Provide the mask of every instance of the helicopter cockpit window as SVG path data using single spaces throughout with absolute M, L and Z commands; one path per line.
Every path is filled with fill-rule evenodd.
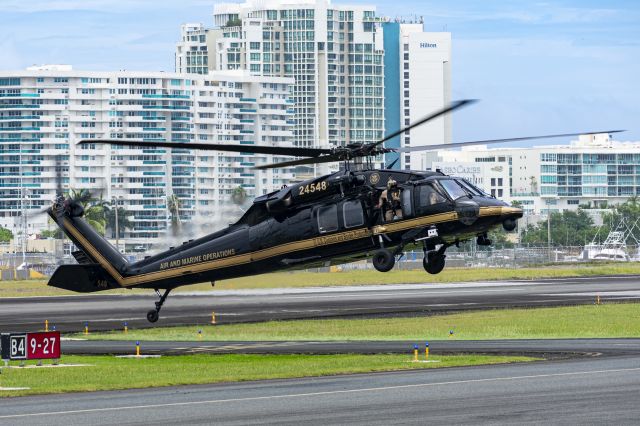
M 364 225 L 364 215 L 362 205 L 359 200 L 353 200 L 344 202 L 343 207 L 343 216 L 344 224 L 345 228 L 351 228 Z
M 420 207 L 426 207 L 437 204 L 445 202 L 447 200 L 431 186 L 432 185 L 427 184 L 419 187 L 419 203 Z
M 319 207 L 318 212 L 318 229 L 320 233 L 325 233 L 335 231 L 338 229 L 338 224 L 337 205 L 330 205 L 328 206 L 323 206 Z
M 463 197 L 468 196 L 469 192 L 462 187 L 459 183 L 452 179 L 443 179 L 438 181 L 450 197 L 454 200 Z
M 457 182 L 465 188 L 469 192 L 473 195 L 482 196 L 486 196 L 486 194 L 478 188 L 466 180 L 467 179 L 456 179 L 456 183 Z

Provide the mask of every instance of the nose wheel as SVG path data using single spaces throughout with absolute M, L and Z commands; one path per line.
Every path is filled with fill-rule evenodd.
M 446 256 L 444 254 L 440 254 L 439 251 L 429 251 L 423 259 L 423 266 L 426 272 L 430 274 L 437 274 L 441 272 L 445 266 L 445 260 Z
M 444 269 L 446 256 L 445 253 L 446 249 L 452 245 L 452 243 L 444 243 L 436 251 L 434 245 L 430 245 L 425 243 L 423 247 L 425 255 L 423 259 L 423 266 L 426 272 L 430 274 L 438 274 Z M 454 244 L 457 246 L 458 242 L 456 241 Z
M 171 290 L 172 289 L 167 289 L 162 296 L 158 289 L 154 289 L 159 298 L 159 301 L 155 303 L 156 308 L 151 310 L 147 312 L 147 320 L 152 323 L 158 322 L 159 317 L 159 313 L 163 305 Z

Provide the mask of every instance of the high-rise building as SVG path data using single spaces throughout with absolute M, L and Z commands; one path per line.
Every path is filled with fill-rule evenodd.
M 423 32 L 423 23 L 384 22 L 383 27 L 384 31 L 385 107 L 385 128 L 389 132 L 405 127 L 429 114 L 446 106 L 451 103 L 451 34 L 446 32 Z M 386 146 L 395 148 L 447 143 L 451 143 L 452 133 L 451 115 L 449 114 L 408 131 L 386 142 Z M 384 162 L 391 165 L 396 159 L 395 168 L 423 170 L 419 155 L 407 153 L 401 155 L 397 153 L 388 153 Z
M 175 61 L 175 72 L 181 73 L 207 74 L 211 70 L 216 70 L 215 60 L 216 56 L 211 54 L 214 49 L 214 44 L 216 39 L 220 34 L 219 30 L 205 28 L 203 24 L 199 23 L 196 24 L 190 23 L 181 26 L 181 40 L 176 44 Z
M 331 146 L 374 141 L 383 135 L 404 127 L 428 114 L 449 104 L 451 100 L 451 33 L 423 33 L 423 22 L 390 21 L 376 16 L 374 6 L 333 5 L 329 0 L 269 0 L 265 1 L 249 0 L 244 3 L 214 5 L 214 24 L 217 29 L 200 38 L 208 44 L 210 69 L 244 69 L 255 75 L 292 77 L 295 81 L 291 88 L 292 109 L 295 113 L 294 140 L 298 146 Z M 400 147 L 451 142 L 451 117 L 447 115 L 386 142 L 387 147 Z M 386 164 L 395 163 L 394 168 L 421 169 L 420 156 L 390 153 L 383 159 Z M 183 39 L 197 40 L 195 36 L 186 37 L 183 25 Z M 203 46 L 190 46 L 191 50 L 205 50 Z M 200 24 L 194 31 L 202 34 L 204 30 Z
M 384 130 L 384 109 L 383 100 L 384 80 L 382 27 L 373 7 L 332 5 L 328 0 L 298 0 L 290 2 L 279 0 L 249 0 L 244 3 L 224 3 L 214 5 L 214 24 L 222 33 L 215 43 L 216 66 L 218 70 L 241 69 L 249 71 L 252 75 L 293 77 L 294 82 L 290 89 L 291 109 L 295 112 L 294 143 L 298 146 L 337 146 L 351 143 L 370 142 L 382 137 Z
M 174 195 L 180 200 L 179 217 L 185 222 L 202 215 L 208 221 L 222 216 L 226 220 L 240 212 L 231 201 L 233 192 L 240 188 L 250 197 L 276 190 L 294 178 L 288 169 L 255 172 L 251 167 L 273 161 L 273 157 L 251 154 L 251 145 L 289 146 L 291 142 L 291 126 L 288 97 L 289 79 L 273 77 L 254 77 L 240 71 L 217 72 L 206 76 L 153 72 L 85 72 L 56 67 L 42 67 L 34 71 L 0 72 L 0 225 L 16 231 L 21 230 L 23 213 L 35 211 L 49 205 L 56 195 L 56 176 L 61 173 L 63 189 L 85 189 L 107 201 L 115 200 L 131 214 L 132 228 L 126 230 L 127 243 L 135 244 L 164 237 L 171 219 L 166 197 Z M 80 139 L 107 138 L 184 143 L 186 149 L 136 148 L 113 145 L 76 145 Z M 195 142 L 247 144 L 247 153 L 210 152 L 188 150 L 189 144 Z M 28 219 L 28 234 L 37 233 L 48 226 L 46 216 L 33 216 Z

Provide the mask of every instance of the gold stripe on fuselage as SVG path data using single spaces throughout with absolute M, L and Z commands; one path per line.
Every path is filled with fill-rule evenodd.
M 446 212 L 412 219 L 400 220 L 390 223 L 376 226 L 371 229 L 361 228 L 284 244 L 252 252 L 209 261 L 126 277 L 122 276 L 107 260 L 75 227 L 67 218 L 63 220 L 63 227 L 72 234 L 98 263 L 103 266 L 119 285 L 126 287 L 146 283 L 151 281 L 167 279 L 189 274 L 204 272 L 225 267 L 245 264 L 299 251 L 366 238 L 384 233 L 391 233 L 434 224 L 457 220 L 457 212 Z M 519 209 L 504 207 L 481 207 L 479 216 L 491 216 L 518 212 Z

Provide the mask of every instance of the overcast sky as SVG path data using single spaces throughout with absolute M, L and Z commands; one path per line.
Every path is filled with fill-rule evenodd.
M 375 4 L 379 15 L 395 17 L 402 11 L 401 17 L 424 16 L 426 31 L 450 31 L 453 39 L 453 99 L 478 98 L 481 102 L 454 115 L 454 141 L 523 135 L 611 129 L 628 129 L 618 140 L 640 140 L 640 6 L 638 1 L 616 1 L 562 0 L 550 2 L 474 0 L 381 0 L 377 2 L 352 0 L 333 3 L 346 4 Z M 181 23 L 200 22 L 211 26 L 214 1 L 204 0 L 0 0 L 0 70 L 18 70 L 33 64 L 52 63 L 72 64 L 76 70 L 156 70 L 173 71 L 173 54 Z

